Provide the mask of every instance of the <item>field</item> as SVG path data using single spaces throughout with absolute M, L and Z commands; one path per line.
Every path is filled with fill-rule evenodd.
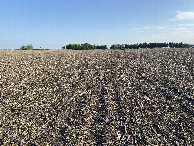
M 88 145 L 152 145 L 166 144 L 175 145 L 193 145 L 194 117 L 194 84 L 193 80 L 194 72 L 194 49 L 148 49 L 144 50 L 111 50 L 69 51 L 50 50 L 42 51 L 34 50 L 30 51 L 10 50 L 0 50 L 0 145 Z

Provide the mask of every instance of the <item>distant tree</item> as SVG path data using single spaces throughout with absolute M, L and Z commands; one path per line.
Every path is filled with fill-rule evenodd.
M 83 45 L 83 50 L 87 50 L 92 49 L 92 46 L 90 44 L 86 43 L 84 44 Z
M 90 43 L 87 43 L 83 44 L 70 44 L 66 46 L 67 51 L 68 49 L 73 50 L 89 50 L 96 49 L 96 46 L 94 45 L 88 44 Z M 63 46 L 62 48 L 64 48 Z
M 174 48 L 175 46 L 173 42 L 170 42 L 169 45 L 170 48 Z
M 179 48 L 184 48 L 182 41 L 180 44 L 179 42 Z
M 121 49 L 119 50 L 124 49 L 124 44 L 120 45 L 121 44 L 117 44 L 117 49 Z
M 117 45 L 113 44 L 114 45 L 111 45 L 110 49 L 117 49 Z
M 23 44 L 20 48 L 20 50 L 26 50 L 26 48 Z
M 168 43 L 164 42 L 163 45 L 163 47 L 168 47 Z
M 27 50 L 32 50 L 33 48 L 32 44 L 30 45 L 25 46 L 27 47 Z
M 74 50 L 74 44 L 70 44 L 66 46 L 66 49 Z
M 125 44 L 124 48 L 126 49 L 130 49 L 130 45 L 126 44 Z
M 143 42 L 143 48 L 148 48 L 146 41 L 144 44 Z
M 143 44 L 141 42 L 138 46 L 138 48 L 143 48 Z
M 20 49 L 21 50 L 32 50 L 33 48 L 32 43 L 30 46 L 29 44 L 26 46 L 22 45 Z
M 103 45 L 99 46 L 97 44 L 96 49 L 108 49 L 107 45 Z

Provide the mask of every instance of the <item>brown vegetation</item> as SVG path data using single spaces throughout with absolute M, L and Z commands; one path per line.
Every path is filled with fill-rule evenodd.
M 79 145 L 90 145 L 94 144 L 115 145 L 170 144 L 175 145 L 192 144 L 194 127 L 193 122 L 193 99 L 194 91 L 193 78 L 194 72 L 193 67 L 194 49 L 154 49 L 152 50 L 141 50 L 111 51 L 105 50 L 98 51 L 94 50 L 84 51 L 35 51 L 31 50 L 27 51 L 8 51 L 4 50 L 0 51 L 0 145 L 47 145 Z

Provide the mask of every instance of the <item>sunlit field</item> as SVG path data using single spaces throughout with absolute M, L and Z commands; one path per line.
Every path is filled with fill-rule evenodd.
M 177 145 L 192 144 L 194 127 L 193 123 L 194 113 L 193 109 L 194 103 L 194 84 L 193 80 L 194 72 L 194 49 L 171 49 L 115 50 L 100 50 L 76 51 L 68 50 L 64 51 L 54 50 L 47 50 L 43 51 L 35 50 L 0 50 L 0 145 L 81 145 L 157 145 L 162 144 Z

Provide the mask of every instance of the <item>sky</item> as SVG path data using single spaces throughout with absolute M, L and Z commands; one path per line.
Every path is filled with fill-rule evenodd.
M 194 44 L 194 0 L 0 0 L 0 49 L 17 49 L 24 45 L 32 44 L 34 48 L 55 49 L 60 49 L 65 45 L 72 43 L 82 44 L 87 43 L 99 45 L 126 44 L 131 44 L 147 42 L 147 43 L 154 42 L 180 42 Z

